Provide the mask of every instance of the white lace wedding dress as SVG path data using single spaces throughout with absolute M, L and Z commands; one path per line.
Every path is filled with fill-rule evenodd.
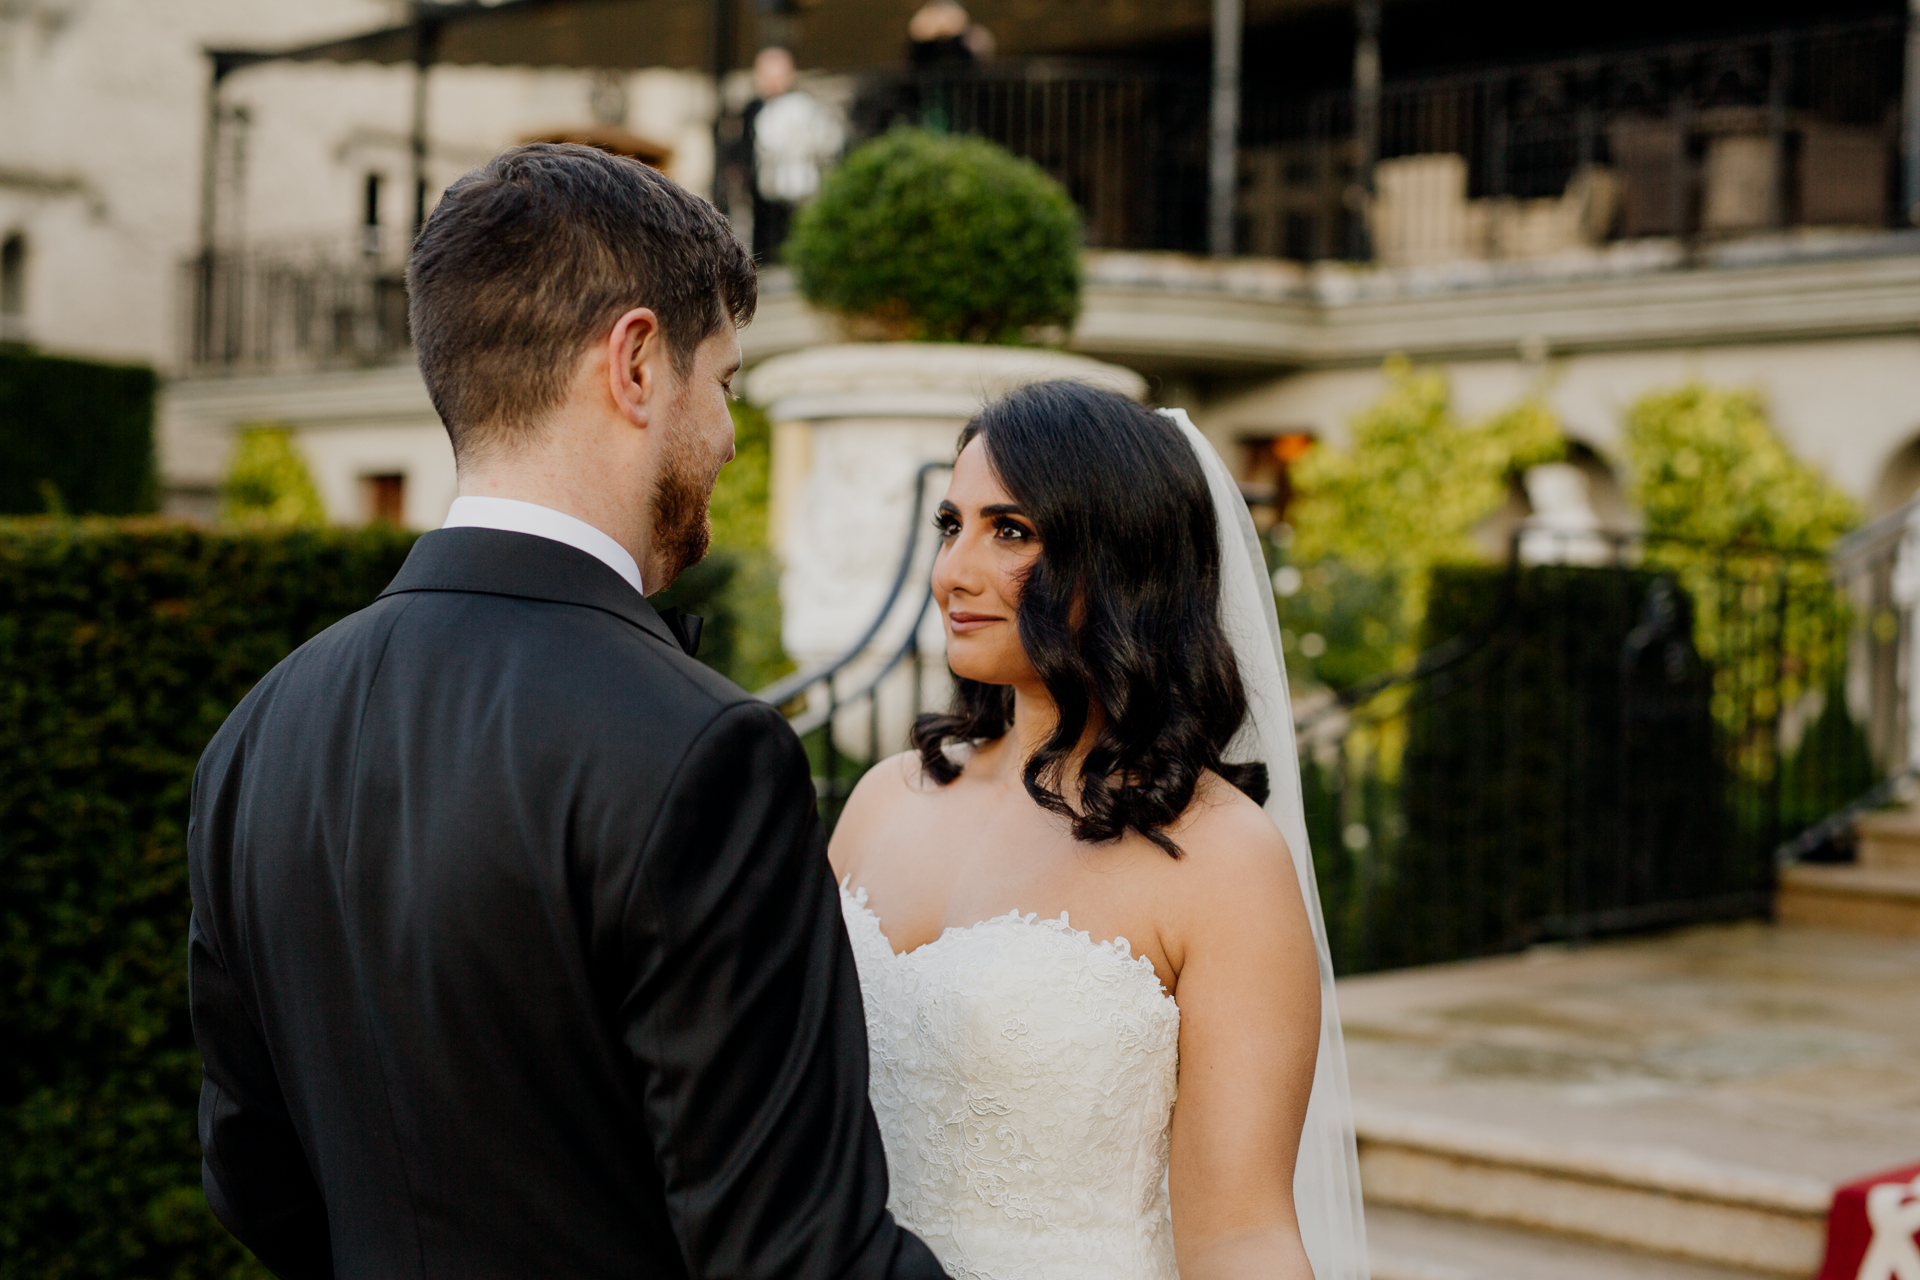
M 925 1240 L 952 1276 L 978 1280 L 1177 1280 L 1166 1188 L 1170 1125 L 1176 1085 L 1179 1012 L 1146 958 L 1132 956 L 1126 940 L 1096 941 L 1066 921 L 1012 913 L 946 933 L 913 951 L 896 955 L 864 897 L 842 885 L 842 906 L 859 971 L 870 1039 L 870 1094 L 884 1140 L 891 1178 L 889 1207 L 899 1222 Z

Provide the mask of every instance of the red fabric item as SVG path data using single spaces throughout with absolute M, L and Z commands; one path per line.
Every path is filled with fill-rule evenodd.
M 1825 1260 L 1817 1280 L 1904 1280 L 1909 1251 L 1920 1254 L 1920 1244 L 1913 1238 L 1920 1233 L 1920 1163 L 1867 1177 L 1837 1188 L 1830 1208 Z M 1887 1188 L 1873 1198 L 1873 1213 L 1869 1211 L 1869 1191 L 1877 1186 Z M 1887 1238 L 1876 1242 L 1876 1221 Z M 1870 1248 L 1873 1254 L 1871 1267 L 1867 1266 Z

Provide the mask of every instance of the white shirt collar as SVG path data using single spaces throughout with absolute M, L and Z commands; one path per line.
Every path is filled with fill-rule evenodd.
M 556 541 L 588 553 L 612 568 L 640 594 L 645 595 L 639 568 L 632 555 L 607 533 L 577 518 L 539 504 L 500 497 L 460 496 L 453 501 L 442 528 L 475 527 L 521 533 Z

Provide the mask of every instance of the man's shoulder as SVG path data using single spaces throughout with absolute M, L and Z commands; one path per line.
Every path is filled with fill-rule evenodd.
M 376 682 L 396 684 L 416 693 L 484 682 L 491 694 L 536 699 L 546 712 L 542 718 L 555 732 L 578 732 L 600 726 L 627 732 L 647 725 L 694 733 L 732 707 L 765 705 L 728 679 L 632 621 L 592 605 L 472 591 L 428 590 L 389 594 L 327 628 L 290 654 L 247 697 L 251 704 L 316 695 L 331 701 Z
M 443 653 L 458 652 L 478 668 L 495 669 L 501 680 L 546 690 L 569 689 L 581 695 L 566 700 L 579 714 L 629 715 L 638 699 L 653 713 L 705 722 L 729 707 L 758 700 L 724 676 L 628 618 L 588 604 L 482 593 L 433 591 L 386 597 L 381 603 L 397 600 L 411 601 L 384 643 L 392 662 L 438 661 Z M 379 619 L 369 617 L 369 636 L 379 629 Z

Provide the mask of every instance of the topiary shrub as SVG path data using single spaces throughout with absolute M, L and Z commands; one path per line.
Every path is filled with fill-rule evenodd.
M 900 128 L 857 148 L 825 182 L 817 199 L 800 213 L 785 251 L 803 293 L 814 305 L 847 318 L 858 333 L 922 341 L 1017 343 L 1070 327 L 1079 312 L 1079 215 L 1065 189 L 1035 166 L 984 140 Z

